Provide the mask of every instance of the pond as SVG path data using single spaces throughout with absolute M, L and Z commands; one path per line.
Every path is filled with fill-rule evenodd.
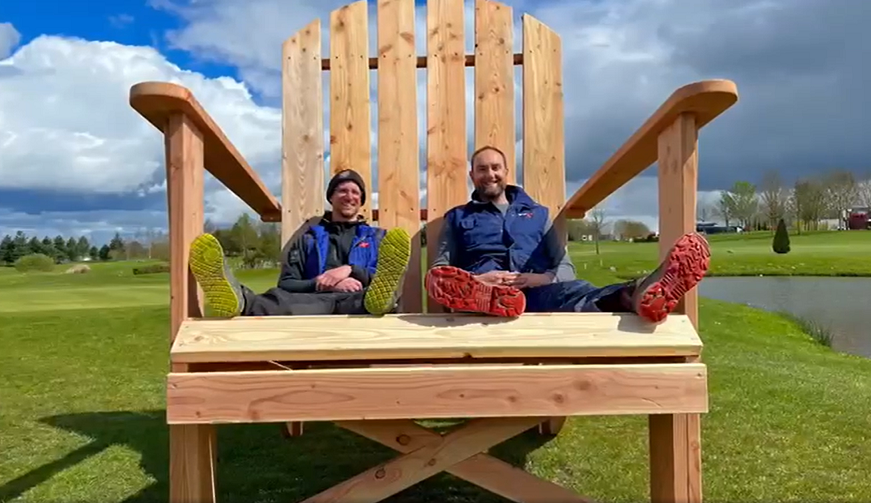
M 699 286 L 699 295 L 714 299 L 744 304 L 771 311 L 785 311 L 828 327 L 834 333 L 833 348 L 838 351 L 871 358 L 871 325 L 868 318 L 869 302 L 871 298 L 871 278 L 807 277 L 707 277 Z

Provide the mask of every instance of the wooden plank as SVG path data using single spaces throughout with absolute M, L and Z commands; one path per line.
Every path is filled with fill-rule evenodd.
M 378 49 L 380 61 L 378 68 L 378 182 L 379 192 L 378 225 L 385 228 L 402 227 L 412 236 L 411 264 L 420 264 L 421 252 L 420 190 L 418 125 L 417 118 L 417 91 L 414 14 L 414 0 L 379 0 L 378 5 Z M 422 308 L 421 267 L 412 265 L 407 271 L 399 312 L 420 312 Z
M 707 411 L 707 372 L 703 364 L 656 364 L 651 365 L 557 366 L 450 366 L 423 368 L 405 367 L 214 373 L 172 373 L 168 375 L 167 418 L 168 424 L 201 424 L 312 421 L 402 419 L 419 417 L 432 418 L 652 414 Z
M 369 53 L 367 0 L 361 0 L 332 11 L 330 17 L 330 55 L 331 61 L 330 84 L 331 101 L 330 108 L 330 168 L 332 175 L 344 169 L 352 169 L 358 172 L 369 190 L 369 196 L 360 213 L 369 219 L 371 204 L 371 159 L 370 84 L 368 62 Z
M 435 314 L 370 316 L 241 317 L 229 320 L 189 320 L 184 322 L 170 355 L 173 362 L 308 361 L 434 358 L 539 358 L 558 357 L 562 358 L 699 355 L 703 344 L 686 316 L 670 316 L 660 324 L 651 324 L 634 315 L 616 315 L 608 313 L 529 313 L 509 322 L 495 320 L 491 317 Z
M 659 229 L 660 233 L 659 254 L 661 260 L 665 259 L 675 241 L 684 234 L 696 231 L 696 214 L 698 175 L 697 132 L 694 117 L 690 114 L 681 114 L 659 137 L 658 145 Z M 698 289 L 694 288 L 688 292 L 678 304 L 674 312 L 687 314 L 695 326 L 698 327 Z
M 174 340 L 183 321 L 190 317 L 201 317 L 203 312 L 202 294 L 189 269 L 190 244 L 195 237 L 203 231 L 204 163 L 204 147 L 203 136 L 191 118 L 179 113 L 169 116 L 165 137 L 170 246 L 170 341 Z M 215 502 L 215 433 L 212 425 L 182 425 L 169 427 L 169 499 L 172 503 Z M 186 371 L 188 365 L 172 364 L 173 371 Z
M 523 87 L 523 183 L 525 191 L 536 200 L 548 208 L 553 224 L 550 232 L 555 233 L 558 241 L 565 245 L 568 239 L 566 220 L 561 213 L 566 196 L 565 185 L 564 98 L 563 100 L 561 42 L 559 36 L 542 23 L 531 16 L 524 15 L 522 20 L 523 26 L 523 54 L 525 63 L 522 71 Z M 541 424 L 539 431 L 546 435 L 556 435 L 564 425 L 564 418 L 553 418 Z
M 378 208 L 373 208 L 371 211 L 372 217 L 371 217 L 373 221 L 380 221 L 380 216 Z M 421 222 L 427 222 L 427 208 L 422 208 L 424 209 L 420 209 L 419 217 Z
M 464 9 L 463 0 L 429 0 L 427 4 L 427 198 L 428 205 L 427 222 L 428 263 L 432 261 L 436 253 L 436 248 L 444 214 L 453 207 L 464 203 L 468 198 L 466 181 L 467 177 L 467 155 L 465 86 Z M 445 312 L 444 308 L 428 297 L 428 312 Z
M 561 42 L 558 35 L 532 16 L 524 15 L 522 19 L 523 27 L 523 172 L 524 188 L 530 196 L 549 208 L 551 217 L 556 219 L 566 200 L 565 181 L 564 104 L 563 99 Z M 555 224 L 563 225 L 560 218 Z
M 515 114 L 514 69 L 512 53 L 513 29 L 512 10 L 509 6 L 490 0 L 476 0 L 475 15 L 475 150 L 486 145 L 497 147 L 504 152 L 508 171 L 507 183 L 516 184 L 515 142 Z
M 322 75 L 318 63 L 321 58 L 321 29 L 320 20 L 316 20 L 285 41 L 282 48 L 283 55 L 282 76 L 282 215 L 282 245 L 286 244 L 306 220 L 323 213 L 325 188 L 324 177 L 324 140 Z
M 428 67 L 428 58 L 425 56 L 419 56 L 415 58 L 416 60 L 416 68 L 420 69 Z M 476 62 L 476 58 L 474 54 L 466 54 L 464 57 L 464 66 L 469 67 L 475 66 Z M 512 65 L 523 65 L 523 58 L 522 54 L 518 53 L 512 55 Z M 378 68 L 379 62 L 379 58 L 375 57 L 370 57 L 368 61 L 369 69 L 374 69 Z M 322 70 L 327 71 L 331 70 L 331 65 L 329 57 L 322 59 Z
M 184 114 L 176 114 L 169 117 L 165 140 L 170 253 L 170 345 L 174 340 L 184 319 L 203 317 L 203 295 L 189 268 L 190 246 L 195 237 L 204 231 L 204 145 L 202 135 L 192 120 Z
M 658 137 L 660 258 L 664 258 L 673 242 L 685 233 L 695 231 L 698 169 L 698 124 L 693 114 L 680 114 Z M 651 500 L 656 503 L 678 501 L 697 503 L 702 501 L 701 452 L 701 428 L 699 414 L 666 414 L 649 417 L 650 475 Z M 696 287 L 686 294 L 675 310 L 676 313 L 684 313 L 696 327 L 698 323 L 698 292 Z

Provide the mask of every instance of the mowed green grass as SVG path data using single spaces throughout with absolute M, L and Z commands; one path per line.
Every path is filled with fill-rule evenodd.
M 708 237 L 712 255 L 709 276 L 775 276 L 790 275 L 813 276 L 871 276 L 871 231 L 823 231 L 790 236 L 791 250 L 788 254 L 775 254 L 772 249 L 772 234 L 768 232 L 756 232 L 739 235 L 713 235 Z M 619 277 L 635 277 L 657 266 L 659 243 L 600 242 L 600 254 L 596 255 L 594 243 L 572 243 L 569 248 L 571 258 L 578 268 L 578 276 L 595 275 L 602 269 L 610 273 L 612 266 Z
M 93 272 L 81 276 L 50 273 L 24 275 L 0 268 L 0 492 L 0 502 L 138 502 L 166 501 L 168 458 L 164 405 L 169 320 L 167 275 L 132 276 L 132 263 L 92 264 Z M 703 418 L 704 490 L 707 502 L 865 502 L 871 490 L 871 360 L 840 354 L 815 343 L 788 320 L 755 309 L 702 299 L 700 317 L 709 377 L 711 411 Z M 236 425 L 219 427 L 218 493 L 222 502 L 260 502 L 299 501 L 394 455 L 390 450 L 326 424 L 310 424 L 301 438 L 283 439 L 277 425 Z M 632 502 L 647 500 L 646 422 L 644 417 L 571 418 L 560 436 L 546 443 L 534 435 L 524 435 L 491 451 L 497 456 L 601 501 Z M 400 494 L 389 501 L 497 502 L 501 500 L 444 474 Z M 240 277 L 257 290 L 275 283 L 275 271 L 240 272 Z M 617 280 L 607 264 L 585 271 L 597 283 Z M 90 292 L 88 302 L 75 298 L 74 292 Z M 579 275 L 585 274 L 581 262 L 576 259 Z

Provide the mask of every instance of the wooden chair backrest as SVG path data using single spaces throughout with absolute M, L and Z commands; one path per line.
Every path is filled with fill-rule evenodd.
M 516 145 L 522 137 L 522 187 L 536 200 L 550 208 L 552 217 L 558 214 L 565 203 L 564 118 L 561 41 L 553 31 L 530 15 L 522 15 L 522 53 L 513 54 L 514 21 L 511 7 L 491 0 L 475 0 L 474 54 L 465 54 L 464 0 L 430 0 L 426 6 L 426 56 L 416 55 L 415 0 L 377 0 L 377 56 L 369 55 L 369 8 L 365 0 L 332 11 L 329 22 L 329 56 L 323 57 L 320 19 L 313 21 L 283 43 L 282 209 L 282 238 L 285 243 L 308 220 L 323 213 L 326 178 L 349 167 L 363 175 L 369 194 L 362 213 L 384 228 L 404 227 L 413 237 L 414 248 L 400 310 L 407 313 L 424 312 L 420 242 L 421 222 L 426 222 L 428 256 L 432 258 L 443 215 L 454 206 L 468 202 L 469 154 L 482 145 L 495 145 L 507 155 L 510 183 L 516 183 Z M 377 70 L 377 184 L 373 186 L 373 161 L 370 100 L 370 73 Z M 474 67 L 474 146 L 467 145 L 466 66 Z M 325 153 L 323 72 L 329 72 L 329 134 L 330 176 L 325 171 Z M 514 65 L 522 65 L 522 130 L 520 139 L 516 137 Z M 418 117 L 417 69 L 426 71 L 426 117 Z M 426 121 L 426 164 L 422 175 L 419 159 L 419 121 Z M 426 177 L 427 205 L 422 210 L 419 194 L 421 175 Z M 377 209 L 373 209 L 371 194 L 377 185 L 378 199 Z M 439 307 L 429 303 L 428 312 L 439 311 Z

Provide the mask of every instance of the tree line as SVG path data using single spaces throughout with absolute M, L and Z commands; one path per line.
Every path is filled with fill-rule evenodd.
M 143 229 L 125 237 L 117 232 L 109 242 L 99 247 L 91 243 L 87 236 L 74 236 L 66 238 L 61 235 L 55 237 L 30 235 L 20 230 L 13 235 L 4 235 L 0 241 L 0 264 L 11 265 L 24 256 L 40 254 L 50 257 L 58 264 L 67 262 L 153 259 L 168 261 L 170 253 L 168 235 L 165 231 L 153 229 Z M 241 258 L 241 266 L 249 268 L 274 265 L 280 256 L 280 228 L 278 224 L 257 222 L 247 214 L 242 214 L 232 226 L 220 228 L 207 220 L 204 226 L 206 232 L 211 232 L 219 239 L 228 256 Z
M 0 241 L 0 263 L 7 265 L 13 264 L 22 257 L 35 254 L 45 255 L 54 260 L 56 264 L 89 260 L 110 260 L 122 258 L 142 258 L 148 255 L 148 249 L 137 240 L 125 241 L 117 232 L 110 242 L 99 247 L 91 244 L 87 236 L 72 237 L 66 238 L 60 234 L 53 238 L 46 236 L 40 239 L 37 235 L 31 236 L 20 230 L 13 235 L 4 235 Z
M 774 229 L 781 217 L 792 229 L 817 230 L 820 220 L 835 217 L 845 224 L 841 212 L 855 206 L 871 206 L 871 180 L 860 181 L 849 170 L 833 169 L 812 177 L 803 177 L 788 187 L 775 170 L 764 173 L 759 186 L 747 181 L 737 181 L 730 189 L 721 191 L 719 199 L 713 204 L 699 204 L 697 218 L 700 222 L 719 217 L 726 225 L 737 224 L 748 230 Z M 14 235 L 5 235 L 0 242 L 0 264 L 12 264 L 21 257 L 32 254 L 45 254 L 59 263 L 86 260 L 121 260 L 148 259 L 169 260 L 168 235 L 163 230 L 143 229 L 126 238 L 116 233 L 110 242 L 99 247 L 90 243 L 86 236 L 72 237 L 56 236 L 39 238 L 18 230 Z M 256 221 L 245 212 L 231 226 L 219 227 L 207 219 L 203 229 L 217 236 L 228 256 L 238 258 L 241 266 L 247 268 L 274 266 L 280 259 L 281 237 L 279 224 Z M 650 239 L 652 232 L 643 222 L 624 219 L 606 223 L 604 211 L 597 207 L 586 219 L 569 221 L 567 225 L 568 239 L 572 241 L 609 239 L 635 240 Z
M 721 191 L 719 199 L 714 204 L 699 204 L 697 220 L 708 221 L 713 218 L 720 218 L 727 226 L 738 225 L 747 230 L 774 230 L 782 217 L 788 226 L 799 232 L 803 230 L 817 230 L 822 219 L 836 219 L 846 227 L 848 217 L 845 212 L 857 206 L 871 207 L 871 180 L 860 180 L 850 171 L 842 169 L 831 169 L 817 175 L 797 179 L 791 186 L 786 184 L 775 170 L 765 172 L 758 186 L 748 181 L 738 181 L 728 190 Z

